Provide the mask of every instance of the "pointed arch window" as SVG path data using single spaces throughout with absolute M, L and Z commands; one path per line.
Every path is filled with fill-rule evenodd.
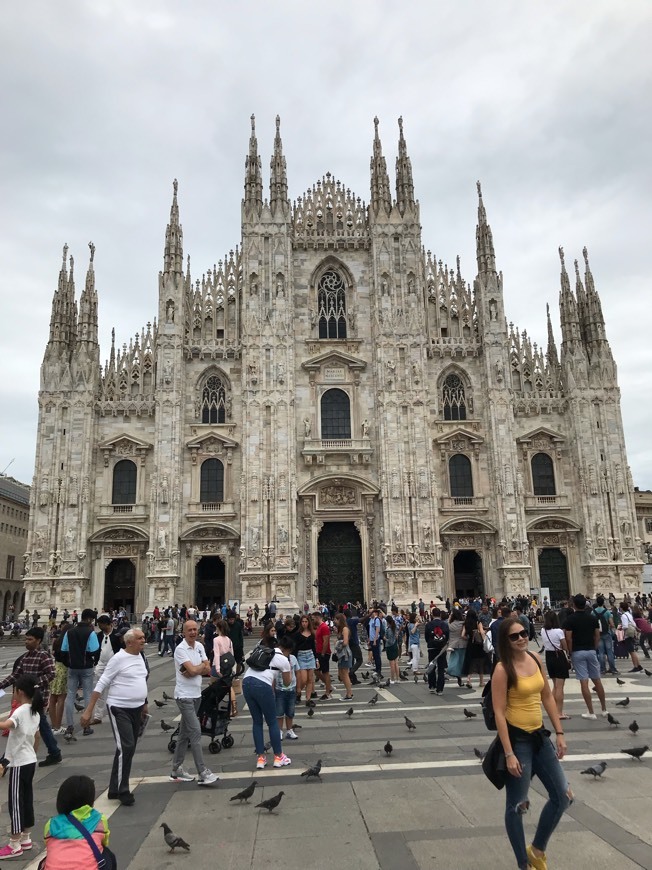
M 319 339 L 343 339 L 347 337 L 346 301 L 346 286 L 340 274 L 335 269 L 328 269 L 321 277 L 318 284 L 318 299 Z
M 443 384 L 442 399 L 443 412 L 445 420 L 466 420 L 466 401 L 464 384 L 459 375 L 452 373 L 447 376 Z
M 462 454 L 456 454 L 451 457 L 449 462 L 450 495 L 454 498 L 472 498 L 474 494 L 471 463 L 468 457 Z
M 335 439 L 351 439 L 350 398 L 345 391 L 338 389 L 330 389 L 324 393 L 321 399 L 321 438 L 330 440 Z
M 202 423 L 211 424 L 225 423 L 226 417 L 226 391 L 222 380 L 216 375 L 212 375 L 207 380 L 202 393 L 201 408 L 201 415 Z
M 113 472 L 112 504 L 116 505 L 125 504 L 136 504 L 137 467 L 134 462 L 130 460 L 125 459 L 117 462 L 114 467 Z
M 533 489 L 534 496 L 556 496 L 556 490 L 553 461 L 549 455 L 544 453 L 537 453 L 532 457 L 531 462 Z
M 220 460 L 212 458 L 204 461 L 201 466 L 200 485 L 200 502 L 203 504 L 224 502 L 224 465 Z

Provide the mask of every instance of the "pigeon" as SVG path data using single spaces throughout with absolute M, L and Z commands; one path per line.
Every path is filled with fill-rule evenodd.
M 322 761 L 320 758 L 315 765 L 307 769 L 300 774 L 308 779 L 315 777 L 321 781 L 320 773 L 322 765 Z
M 314 710 L 311 706 L 308 710 L 307 714 L 309 718 L 311 718 L 315 715 Z
M 406 716 L 404 716 L 406 727 L 407 727 L 409 731 L 416 730 L 416 725 Z
M 67 732 L 63 735 L 66 742 L 66 743 L 70 743 L 77 742 L 77 739 L 72 731 L 65 731 Z
M 229 801 L 235 801 L 237 800 L 241 802 L 243 801 L 248 802 L 249 798 L 251 798 L 254 793 L 255 789 L 257 785 L 257 781 L 255 779 L 249 786 L 242 791 L 231 797 Z
M 77 712 L 81 712 L 85 709 L 83 704 L 78 704 L 76 701 L 74 704 L 75 709 Z
M 351 718 L 354 713 L 354 709 L 355 708 L 351 707 L 346 711 L 345 715 L 350 718 Z
M 652 677 L 652 671 L 650 671 L 646 669 L 644 669 L 644 673 L 649 677 Z
M 170 696 L 169 697 L 165 691 L 163 691 L 162 696 L 165 701 L 173 700 Z
M 255 804 L 256 808 L 262 808 L 267 809 L 271 814 L 280 803 L 284 794 L 283 790 L 276 795 L 256 805 Z
M 629 725 L 629 729 L 631 733 L 635 734 L 639 731 L 639 726 L 636 720 L 635 720 Z
M 391 681 L 389 678 L 381 685 L 385 688 L 387 688 L 391 685 Z
M 170 848 L 170 853 L 173 853 L 175 848 L 181 848 L 190 851 L 190 845 L 181 838 L 174 834 L 166 823 L 163 823 L 159 826 L 164 829 L 164 838 L 166 843 Z
M 366 672 L 361 672 L 361 675 L 364 680 L 367 680 L 369 677 L 369 671 L 364 671 Z
M 481 761 L 483 760 L 486 754 L 486 753 L 482 751 L 475 747 L 474 748 L 474 753 L 477 758 Z
M 174 730 L 175 726 L 167 724 L 164 720 L 161 720 L 161 728 L 164 732 L 168 732 L 169 731 Z
M 607 713 L 607 720 L 610 725 L 616 726 L 620 725 L 620 722 L 611 715 L 613 714 Z
M 468 719 L 476 718 L 477 714 L 474 712 L 470 711 L 466 708 L 463 709 L 464 716 Z
M 586 769 L 581 771 L 581 775 L 591 775 L 595 778 L 601 777 L 605 770 L 607 766 L 607 762 L 602 761 L 597 763 Z
M 621 752 L 629 755 L 633 758 L 635 758 L 640 761 L 645 752 L 649 750 L 649 746 L 645 745 L 644 747 L 636 747 L 629 749 L 622 749 Z
M 616 679 L 617 685 L 621 686 L 624 685 L 625 685 L 625 681 L 620 679 L 618 676 Z
M 409 676 L 408 672 L 406 671 L 401 671 L 400 674 L 401 679 L 407 680 Z
M 626 698 L 616 703 L 616 706 L 625 707 L 629 705 L 630 701 L 629 697 L 626 697 Z
M 10 663 L 9 662 L 5 664 L 4 669 L 5 670 L 6 670 L 10 667 Z
M 368 701 L 368 705 L 372 706 L 376 705 L 379 699 L 379 696 L 376 692 L 373 697 Z
M 391 755 L 393 751 L 393 747 L 389 739 L 388 740 L 384 746 L 384 751 L 387 756 L 391 756 Z
M 415 674 L 414 677 L 414 683 L 417 684 L 418 684 L 418 675 Z
M 166 703 L 158 700 L 159 699 L 154 699 L 154 701 L 155 705 L 159 708 L 161 708 L 164 706 L 166 706 Z
M 371 681 L 374 686 L 378 685 L 380 681 L 380 677 L 377 673 L 373 673 L 371 676 Z

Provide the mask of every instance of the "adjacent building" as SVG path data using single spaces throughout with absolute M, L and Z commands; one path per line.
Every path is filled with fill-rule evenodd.
M 489 221 L 478 183 L 475 277 L 467 282 L 459 258 L 449 266 L 425 250 L 410 161 L 401 120 L 393 191 L 375 119 L 368 205 L 329 172 L 291 203 L 278 118 L 266 199 L 253 117 L 245 173 L 239 246 L 197 275 L 185 259 L 176 180 L 152 320 L 123 345 L 113 342 L 107 363 L 100 363 L 94 245 L 77 302 L 73 259 L 65 246 L 41 374 L 37 449 L 27 567 L 27 604 L 33 608 L 125 605 L 139 612 L 170 602 L 206 604 L 227 599 L 261 603 L 274 597 L 286 606 L 314 600 L 429 599 L 477 593 L 499 597 L 547 586 L 554 600 L 578 590 L 637 590 L 641 584 L 642 550 L 623 432 L 616 367 L 586 249 L 569 271 L 560 248 L 559 350 L 547 306 L 548 347 L 539 347 L 508 321 Z
M 20 613 L 24 608 L 23 574 L 24 566 L 24 556 L 27 548 L 29 527 L 30 505 L 30 488 L 6 474 L 0 474 L 0 607 L 3 620 Z

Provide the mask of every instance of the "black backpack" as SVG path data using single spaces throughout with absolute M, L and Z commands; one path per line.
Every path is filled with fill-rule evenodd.
M 254 648 L 249 656 L 246 660 L 246 663 L 252 670 L 263 671 L 270 669 L 271 662 L 275 654 L 275 649 L 265 646 L 259 644 Z
M 441 624 L 440 624 L 426 631 L 426 643 L 429 648 L 439 651 L 447 644 L 448 640 Z
M 486 728 L 491 731 L 496 731 L 497 729 L 492 696 L 491 680 L 489 680 L 483 689 L 481 702 L 482 712 Z M 528 651 L 528 654 L 535 660 L 541 672 L 541 666 L 538 660 L 533 654 Z

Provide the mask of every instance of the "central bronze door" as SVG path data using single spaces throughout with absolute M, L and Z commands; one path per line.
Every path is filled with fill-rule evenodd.
M 336 605 L 349 602 L 363 601 L 363 581 L 362 548 L 359 534 L 353 522 L 326 522 L 321 530 L 318 541 L 318 597 L 321 602 L 333 601 Z

